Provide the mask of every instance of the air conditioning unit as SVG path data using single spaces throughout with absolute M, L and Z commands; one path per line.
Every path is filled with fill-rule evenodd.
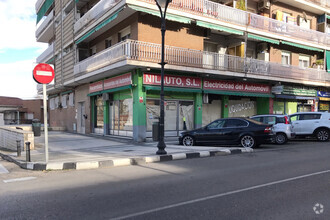
M 262 11 L 262 10 L 266 9 L 270 9 L 270 0 L 262 0 L 258 2 L 258 10 Z

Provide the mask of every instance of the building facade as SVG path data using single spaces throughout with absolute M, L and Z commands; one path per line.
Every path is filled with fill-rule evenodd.
M 330 5 L 329 1 L 261 0 L 224 0 L 220 1 L 200 0 L 172 0 L 167 11 L 165 46 L 165 136 L 176 136 L 183 130 L 201 127 L 218 118 L 271 113 L 290 114 L 300 111 L 329 111 L 330 91 L 330 35 Z M 132 137 L 135 141 L 142 141 L 152 136 L 152 124 L 159 119 L 161 41 L 160 24 L 160 14 L 154 0 L 38 0 L 36 4 L 37 20 L 36 38 L 38 42 L 48 43 L 49 47 L 37 58 L 37 62 L 53 64 L 55 68 L 55 84 L 47 86 L 49 104 L 50 126 L 64 127 L 69 131 L 102 135 L 115 135 Z

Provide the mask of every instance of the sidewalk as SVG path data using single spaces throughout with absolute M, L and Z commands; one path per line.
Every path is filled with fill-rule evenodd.
M 105 167 L 133 165 L 164 161 L 214 156 L 246 152 L 252 152 L 252 149 L 248 149 L 233 147 L 228 148 L 224 147 L 210 147 L 202 146 L 186 147 L 177 144 L 177 141 L 166 141 L 166 147 L 167 155 L 156 155 L 157 147 L 157 142 L 135 143 L 131 140 L 127 139 L 114 138 L 94 137 L 69 133 L 51 131 L 49 134 L 49 161 L 45 164 L 44 141 L 44 136 L 35 137 L 35 150 L 31 150 L 31 162 L 26 162 L 26 155 L 24 150 L 19 158 L 16 152 L 0 150 L 0 156 L 7 160 L 15 163 L 24 169 L 41 170 L 91 169 Z

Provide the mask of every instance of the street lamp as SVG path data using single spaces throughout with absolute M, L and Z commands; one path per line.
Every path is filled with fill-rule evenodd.
M 168 5 L 172 0 L 155 0 L 158 7 L 160 11 L 161 19 L 161 27 L 162 43 L 161 48 L 162 46 L 161 53 L 161 64 L 160 62 L 161 68 L 161 81 L 160 102 L 160 110 L 159 131 L 159 136 L 158 145 L 157 144 L 158 151 L 156 153 L 157 155 L 168 154 L 165 150 L 166 146 L 164 140 L 164 67 L 166 63 L 165 64 L 164 58 L 164 54 L 165 34 L 166 29 L 165 26 L 165 21 L 166 13 Z

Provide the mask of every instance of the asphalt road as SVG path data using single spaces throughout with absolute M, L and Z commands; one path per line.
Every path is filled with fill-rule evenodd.
M 9 173 L 0 173 L 0 219 L 154 219 L 306 219 L 330 219 L 330 142 L 322 143 L 311 141 L 296 141 L 283 146 L 267 145 L 250 154 L 242 154 L 148 164 L 141 166 L 120 167 L 103 169 L 79 171 L 39 172 L 21 170 L 14 165 L 0 160 L 3 167 L 8 168 Z

